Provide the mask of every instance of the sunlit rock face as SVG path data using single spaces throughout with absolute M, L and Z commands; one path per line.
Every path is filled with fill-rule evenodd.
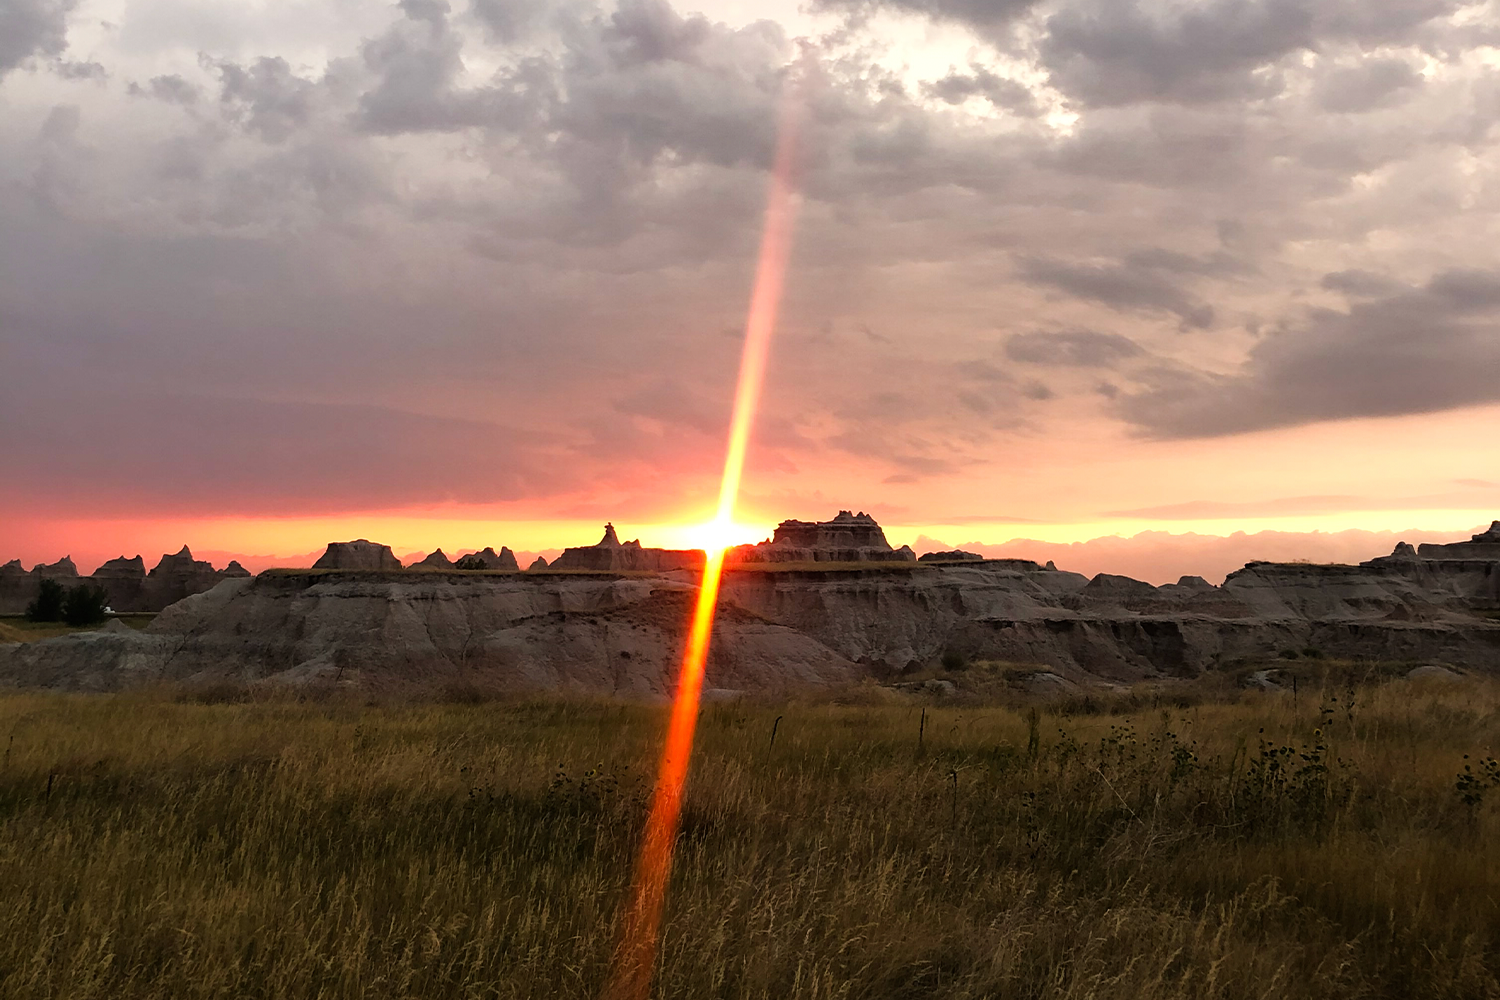
M 917 560 L 914 553 L 907 545 L 895 550 L 890 546 L 881 528 L 874 518 L 863 512 L 856 514 L 843 509 L 832 519 L 824 522 L 784 521 L 776 528 L 772 539 L 755 545 L 738 546 L 730 552 L 730 559 L 737 562 L 903 562 Z
M 602 540 L 594 545 L 567 548 L 548 568 L 554 570 L 592 571 L 597 572 L 665 572 L 675 570 L 699 570 L 705 565 L 706 557 L 702 550 L 675 550 L 643 548 L 638 540 L 621 543 L 612 523 L 606 523 Z

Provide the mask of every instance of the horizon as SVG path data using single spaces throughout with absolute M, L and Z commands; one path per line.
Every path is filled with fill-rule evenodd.
M 1174 583 L 1182 576 L 1199 576 L 1217 585 L 1230 573 L 1253 561 L 1353 564 L 1388 554 L 1398 541 L 1416 544 L 1462 541 L 1489 528 L 1488 521 L 1454 531 L 1345 529 L 1337 532 L 1238 531 L 1226 536 L 1146 530 L 1130 535 L 1112 534 L 1077 540 L 1049 540 L 1016 536 L 997 542 L 972 541 L 952 543 L 900 526 L 882 527 L 893 549 L 909 544 L 918 556 L 931 552 L 959 549 L 993 559 L 1016 558 L 1055 563 L 1059 569 L 1092 577 L 1100 573 L 1127 576 L 1156 585 Z M 104 556 L 66 552 L 37 559 L 0 551 L 0 563 L 17 560 L 29 571 L 39 564 L 52 564 L 64 557 L 72 559 L 81 576 L 88 576 L 109 559 L 142 557 L 148 570 L 163 556 L 178 552 L 185 544 L 195 559 L 209 561 L 219 570 L 233 560 L 254 574 L 272 568 L 308 568 L 322 553 L 327 543 L 302 551 L 262 553 L 244 552 L 186 541 L 153 554 L 147 549 Z M 440 548 L 452 560 L 487 547 L 511 549 L 523 570 L 539 555 L 551 562 L 569 545 L 534 548 L 518 547 L 505 541 L 406 547 L 376 537 L 358 536 L 388 546 L 406 567 Z M 682 544 L 655 544 L 646 533 L 639 538 L 646 548 L 704 548 L 691 543 L 693 532 L 702 526 L 653 526 Z M 584 546 L 596 543 L 604 527 L 598 525 L 589 540 L 570 543 Z M 637 538 L 637 531 L 617 527 L 623 541 Z M 771 536 L 771 529 L 763 535 L 737 544 L 753 544 Z M 354 536 L 327 541 L 353 540 Z

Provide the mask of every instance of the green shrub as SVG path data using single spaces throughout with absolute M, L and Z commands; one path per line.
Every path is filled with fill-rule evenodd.
M 51 579 L 42 579 L 38 595 L 28 606 L 25 613 L 27 620 L 34 622 L 58 622 L 64 619 L 65 590 L 61 584 Z
M 102 623 L 106 617 L 107 593 L 101 588 L 84 584 L 80 584 L 68 589 L 63 605 L 62 618 L 68 626 L 81 627 Z

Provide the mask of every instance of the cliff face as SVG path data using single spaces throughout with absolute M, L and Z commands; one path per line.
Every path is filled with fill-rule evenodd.
M 1487 531 L 1473 536 L 1470 541 L 1446 544 L 1424 544 L 1418 547 L 1417 554 L 1420 558 L 1430 560 L 1476 560 L 1495 561 L 1500 560 L 1500 521 L 1494 521 Z
M 1183 676 L 1312 647 L 1330 656 L 1416 662 L 1438 661 L 1481 670 L 1500 665 L 1500 561 L 1400 559 L 1355 566 L 1254 563 L 1217 588 L 1191 576 L 1164 588 L 1108 574 L 1091 579 L 1021 560 L 826 569 L 730 568 L 724 578 L 708 686 L 760 690 L 857 680 L 935 663 L 946 655 L 1040 665 L 1077 682 Z M 498 687 L 660 695 L 671 689 L 697 583 L 691 576 L 571 575 L 281 571 L 230 581 L 171 606 L 143 633 L 90 633 L 0 648 L 0 683 L 111 690 L 144 679 L 277 678 L 291 683 L 319 679 L 390 687 L 467 679 Z
M 826 522 L 783 521 L 776 529 L 771 540 L 754 545 L 738 546 L 730 552 L 730 560 L 736 562 L 902 562 L 915 561 L 915 555 L 908 546 L 893 550 L 875 519 L 862 511 L 857 514 L 844 510 Z

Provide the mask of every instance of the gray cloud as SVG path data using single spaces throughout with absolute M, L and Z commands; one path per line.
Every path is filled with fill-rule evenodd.
M 1500 384 L 1492 375 L 1500 366 L 1500 273 L 1489 271 L 1443 271 L 1425 285 L 1353 304 L 1347 312 L 1314 310 L 1305 323 L 1261 339 L 1239 371 L 1224 376 L 1186 367 L 1161 367 L 1144 374 L 1145 389 L 1119 399 L 1119 412 L 1145 435 L 1168 438 L 1210 437 L 1325 420 L 1423 413 L 1500 400 Z
M 0 7 L 0 79 L 34 55 L 58 55 L 67 48 L 67 17 L 78 0 L 6 0 Z
M 279 57 L 260 57 L 248 66 L 225 62 L 213 63 L 221 79 L 221 101 L 229 114 L 262 139 L 271 143 L 283 142 L 310 120 L 317 83 L 296 75 L 286 59 Z
M 1155 11 L 1139 0 L 1076 0 L 1048 17 L 1041 52 L 1056 87 L 1087 106 L 1111 106 L 1143 101 L 1201 102 L 1270 97 L 1282 90 L 1281 60 L 1298 51 L 1315 51 L 1333 43 L 1384 44 L 1413 41 L 1416 32 L 1430 21 L 1472 4 L 1475 0 L 1426 0 L 1370 3 L 1363 0 L 1220 0 Z
M 924 83 L 923 88 L 927 95 L 953 105 L 960 104 L 972 97 L 984 98 L 994 105 L 1024 117 L 1034 117 L 1040 114 L 1041 110 L 1032 91 L 1025 85 L 1013 79 L 1001 76 L 981 65 L 975 64 L 968 75 L 955 71 L 940 79 Z
M 1325 110 L 1340 113 L 1358 113 L 1396 105 L 1409 96 L 1407 92 L 1421 85 L 1424 78 L 1404 59 L 1388 58 L 1363 59 L 1355 66 L 1338 69 L 1321 77 L 1314 87 L 1313 96 L 1319 107 Z
M 952 20 L 967 24 L 984 34 L 996 36 L 1020 17 L 1036 6 L 1039 0 L 814 0 L 815 9 L 842 11 L 860 17 L 885 9 L 924 16 L 937 20 Z
M 200 95 L 199 88 L 178 74 L 154 76 L 145 86 L 132 82 L 129 88 L 131 94 L 141 96 L 149 96 L 167 103 L 189 106 L 196 103 Z
M 1139 262 L 1101 264 L 1068 262 L 1051 258 L 1031 257 L 1020 260 L 1019 273 L 1023 280 L 1052 287 L 1074 296 L 1099 302 L 1117 309 L 1131 311 L 1164 312 L 1177 316 L 1183 328 L 1208 328 L 1215 320 L 1212 306 L 1188 294 L 1178 281 L 1163 273 L 1161 268 Z
M 1122 361 L 1141 356 L 1143 352 L 1135 342 L 1124 336 L 1087 330 L 1059 332 L 1037 332 L 1016 334 L 1007 341 L 1005 351 L 1011 359 L 1030 363 L 1065 367 L 1110 368 Z

